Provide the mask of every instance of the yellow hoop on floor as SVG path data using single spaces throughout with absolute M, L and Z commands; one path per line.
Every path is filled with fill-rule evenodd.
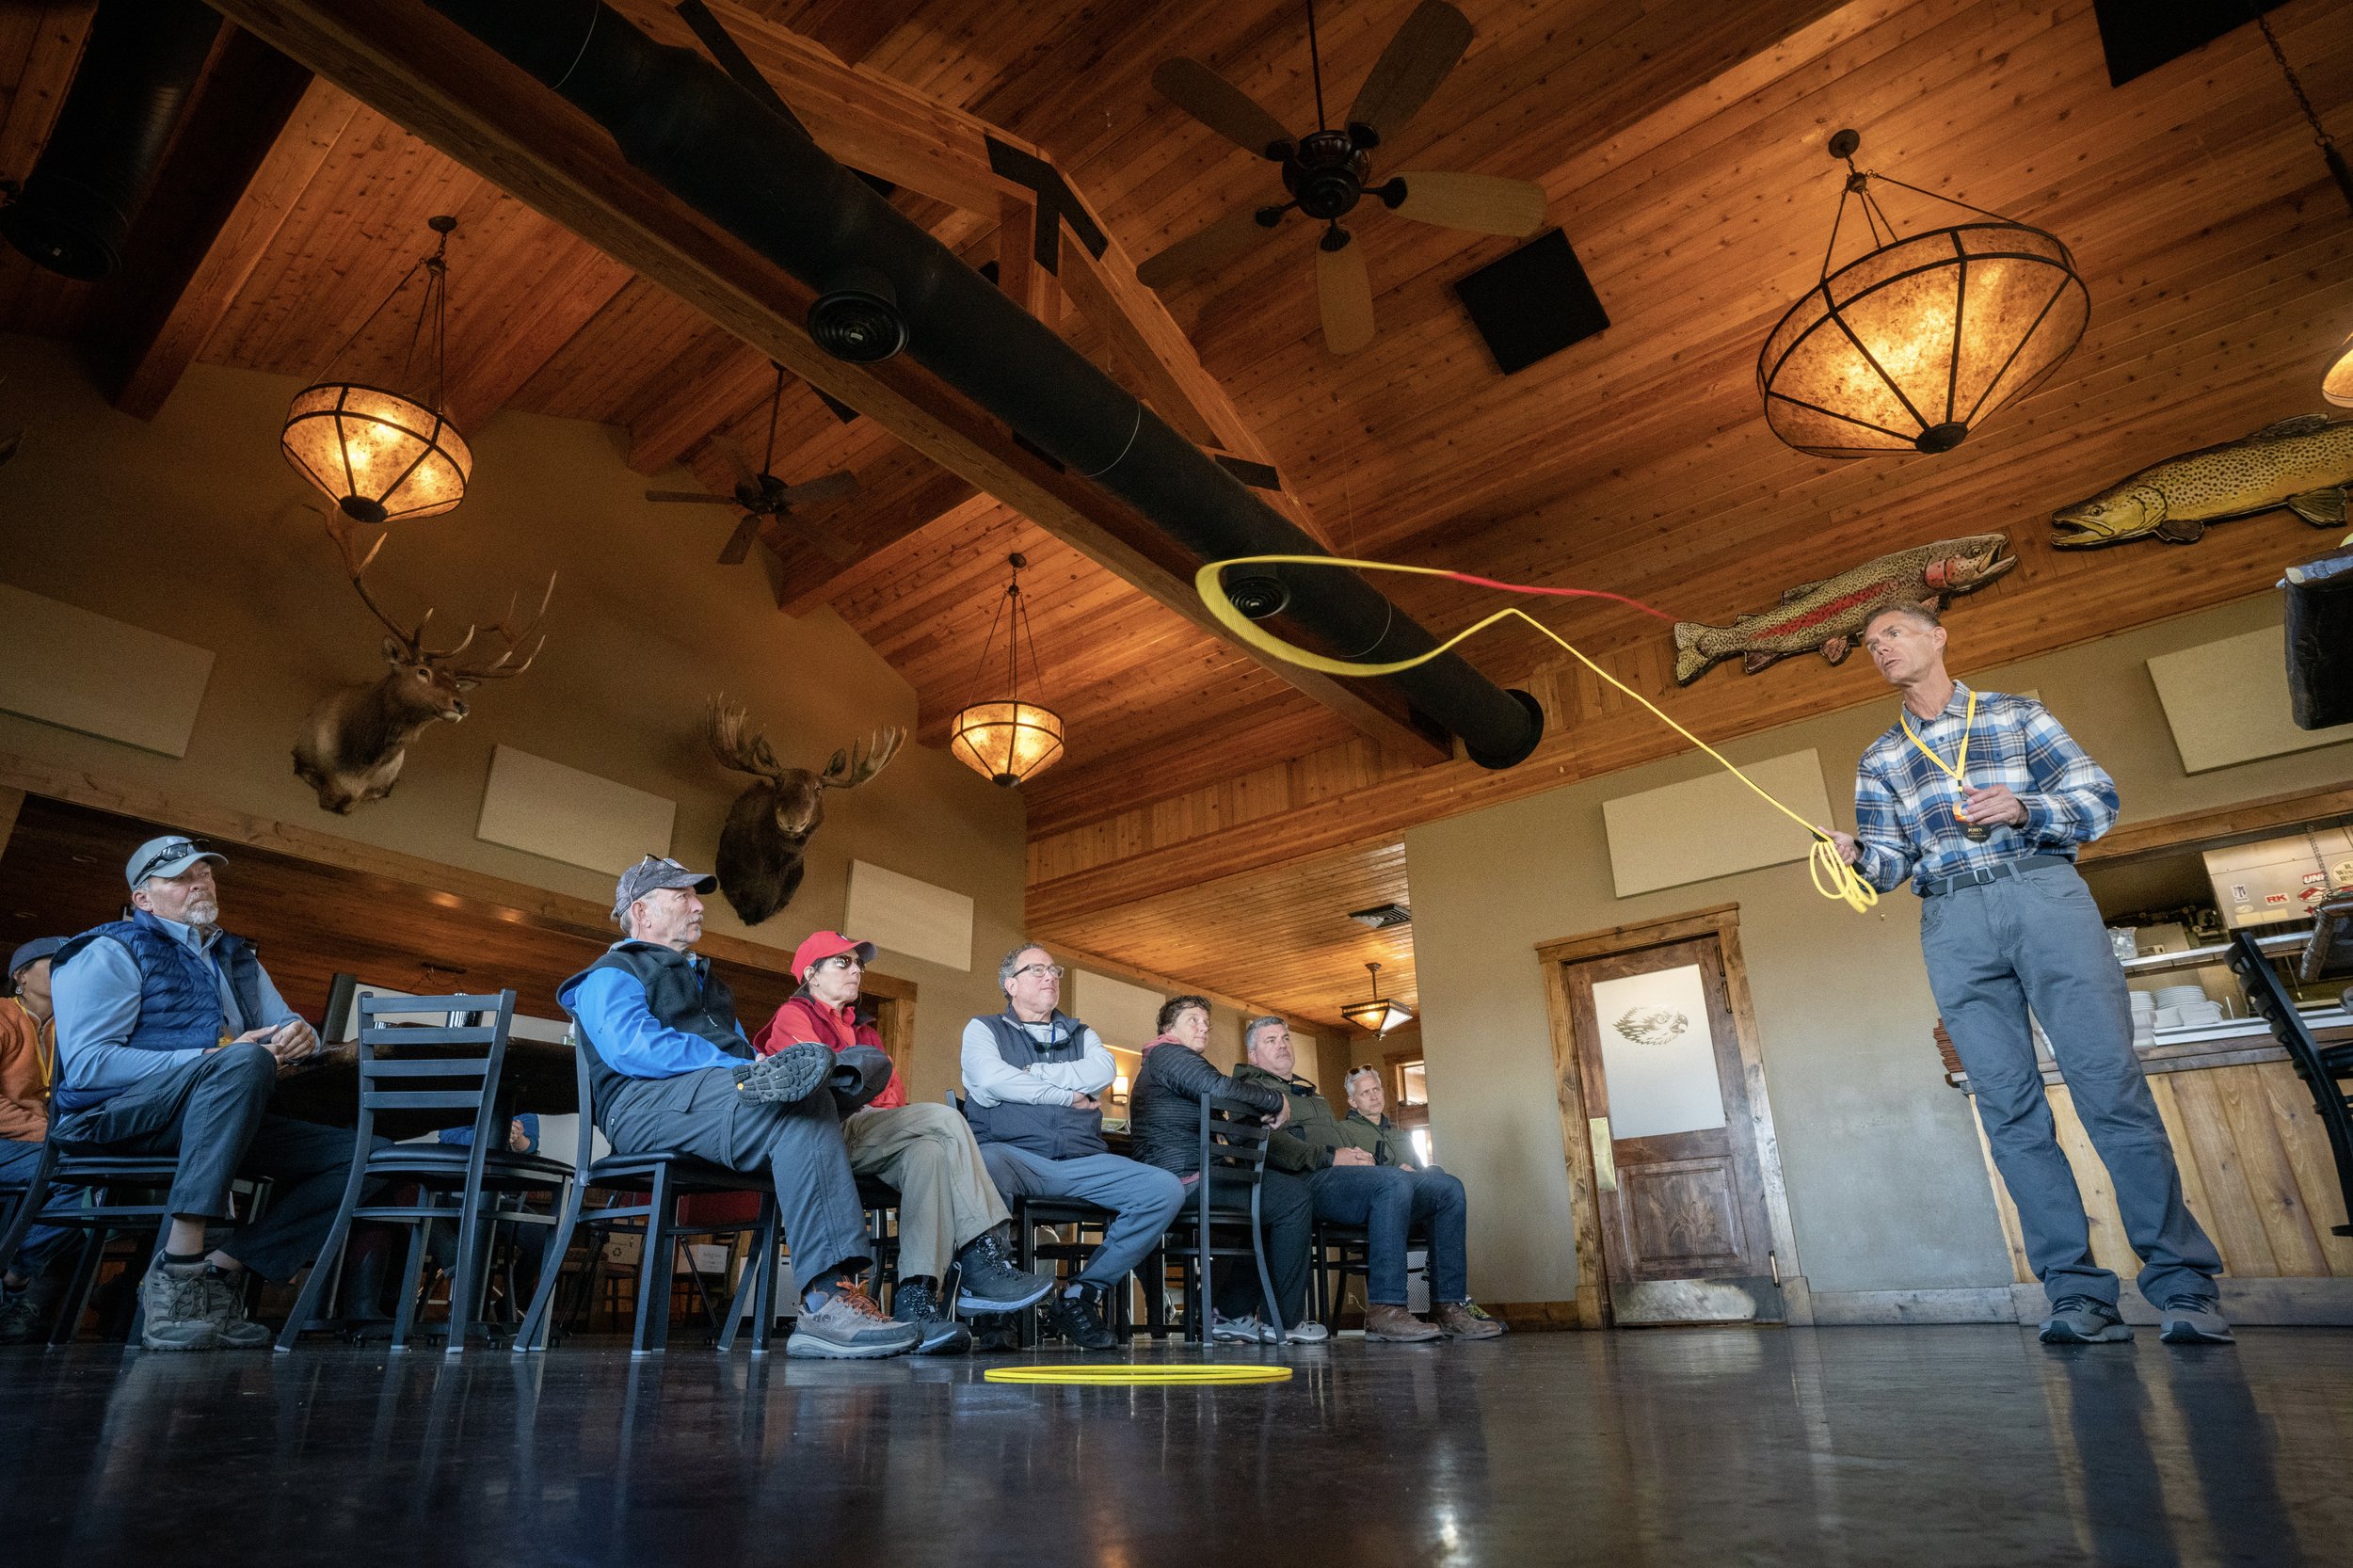
M 1111 1365 L 1090 1364 L 1065 1364 L 992 1368 L 984 1372 L 985 1382 L 1019 1384 L 1117 1385 L 1194 1385 L 1289 1382 L 1293 1370 L 1284 1366 L 1241 1364 Z

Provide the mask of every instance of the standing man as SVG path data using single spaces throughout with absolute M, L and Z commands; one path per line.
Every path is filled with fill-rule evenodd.
M 1116 1077 L 1113 1058 L 1093 1030 L 1058 1010 L 1063 969 L 1043 947 L 1023 943 L 1001 959 L 998 977 L 1008 1005 L 1002 1014 L 970 1019 L 962 1036 L 961 1064 L 969 1120 L 990 1176 L 1008 1200 L 1019 1194 L 1088 1202 L 1114 1212 L 1102 1242 L 1043 1315 L 1046 1328 L 1087 1351 L 1112 1350 L 1118 1342 L 1106 1319 L 1106 1297 L 1153 1248 L 1184 1198 L 1182 1183 L 1169 1173 L 1108 1152 L 1101 1127 L 1101 1096 Z
M 919 1354 L 957 1354 L 970 1350 L 973 1337 L 953 1312 L 1010 1313 L 1034 1304 L 1053 1289 L 1053 1280 L 1016 1269 L 1008 1255 L 1003 1229 L 1010 1217 L 965 1118 L 946 1103 L 912 1104 L 893 1066 L 883 1090 L 842 1124 L 853 1173 L 879 1179 L 898 1192 L 898 1274 L 891 1298 L 894 1320 L 922 1325 Z M 802 942 L 792 961 L 800 987 L 751 1040 L 756 1050 L 766 1056 L 802 1040 L 817 1042 L 838 1052 L 864 1047 L 888 1061 L 879 1032 L 856 1016 L 865 966 L 875 956 L 874 945 L 821 930 Z M 957 1296 L 951 1308 L 939 1292 L 952 1260 L 959 1265 Z
M 8 962 L 8 995 L 0 1003 L 0 1182 L 28 1183 L 45 1153 L 46 1126 L 56 1063 L 55 1032 L 50 981 L 52 960 L 64 939 L 52 937 L 30 940 L 15 950 Z M 33 1226 L 26 1231 L 0 1286 L 0 1343 L 18 1343 L 31 1336 L 40 1304 L 31 1287 L 40 1279 L 50 1259 L 73 1233 L 64 1226 Z M 24 1202 L 41 1202 L 41 1195 L 26 1192 Z M 52 1192 L 51 1201 L 66 1196 L 66 1189 Z
M 877 1359 L 916 1349 L 921 1328 L 887 1318 L 857 1281 L 872 1261 L 872 1243 L 843 1141 L 840 1120 L 888 1081 L 888 1056 L 856 1045 L 838 1054 L 816 1043 L 793 1043 L 758 1058 L 736 1019 L 732 992 L 693 949 L 704 930 L 701 895 L 716 890 L 716 878 L 649 855 L 619 878 L 612 918 L 624 935 L 600 959 L 559 986 L 558 1000 L 576 1021 L 579 1047 L 587 1056 L 595 1121 L 619 1153 L 677 1152 L 772 1182 L 804 1301 L 785 1352 L 806 1357 Z M 646 1280 L 659 1277 L 649 1258 Z
M 2041 1338 L 2051 1343 L 2117 1342 L 2133 1337 L 2117 1310 L 2118 1278 L 2093 1260 L 2081 1196 L 2056 1133 L 2029 1029 L 2029 1008 L 2044 1028 L 2080 1118 L 2109 1173 L 2129 1241 L 2144 1263 L 2137 1283 L 2163 1318 L 2162 1338 L 2173 1344 L 2231 1344 L 2232 1333 L 2217 1308 L 2219 1255 L 2185 1207 L 2170 1144 L 2132 1047 L 2126 987 L 2091 896 L 2073 865 L 2078 847 L 2106 832 L 2120 810 L 2115 784 L 2036 700 L 1960 687 L 1945 671 L 1946 633 L 1930 609 L 1898 602 L 1871 614 L 1863 644 L 1884 678 L 1904 694 L 1897 722 L 1862 754 L 1856 783 L 1857 835 L 1831 834 L 1839 852 L 1873 888 L 1888 891 L 1908 875 L 1923 903 L 1921 938 L 1930 986 L 1968 1077 L 1993 1158 L 2018 1211 L 2029 1261 L 2051 1300 Z
M 257 1349 L 273 1336 L 245 1315 L 245 1271 L 282 1282 L 313 1258 L 332 1221 L 352 1160 L 354 1133 L 266 1113 L 280 1069 L 317 1051 L 316 1032 L 284 1002 L 248 942 L 222 930 L 215 866 L 227 860 L 185 837 L 171 834 L 139 845 L 125 868 L 134 916 L 83 933 L 58 950 L 52 980 L 58 1063 L 56 1139 L 67 1152 L 177 1157 L 165 1245 L 138 1287 L 143 1345 L 155 1350 Z M 271 1199 L 260 1219 L 223 1237 L 208 1236 L 210 1223 L 229 1218 L 234 1179 L 269 1176 Z

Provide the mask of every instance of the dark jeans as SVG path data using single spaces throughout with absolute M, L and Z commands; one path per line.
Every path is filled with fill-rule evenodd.
M 1304 1178 L 1270 1169 L 1263 1173 L 1260 1198 L 1260 1232 L 1277 1310 L 1286 1330 L 1305 1320 L 1314 1201 L 1308 1184 Z M 1228 1319 L 1264 1313 L 1264 1303 L 1255 1265 L 1247 1258 L 1220 1259 L 1213 1272 L 1215 1310 Z M 1241 1178 L 1219 1176 L 1212 1181 L 1211 1203 L 1246 1209 L 1249 1202 L 1249 1184 Z M 1196 1211 L 1195 1176 L 1186 1177 L 1186 1207 L 1178 1211 L 1178 1224 Z
M 1408 1303 L 1407 1255 L 1409 1232 L 1417 1224 L 1427 1226 L 1429 1280 L 1433 1304 L 1467 1301 L 1465 1244 L 1465 1195 L 1461 1180 L 1440 1170 L 1415 1172 L 1393 1166 L 1335 1166 L 1313 1173 L 1308 1178 L 1318 1217 L 1334 1223 L 1365 1226 L 1368 1232 L 1368 1299 L 1370 1304 L 1404 1306 Z
M 27 1230 L 13 1259 L 8 1264 L 8 1272 L 28 1280 L 39 1276 L 57 1251 L 74 1233 L 71 1228 L 35 1224 Z M 44 1144 L 15 1140 L 0 1140 L 0 1185 L 28 1183 L 45 1153 Z M 54 1185 L 48 1191 L 45 1207 L 58 1207 L 72 1202 L 75 1189 Z M 28 1201 L 41 1201 L 38 1195 L 28 1194 Z M 0 1203 L 0 1213 L 8 1213 L 8 1206 Z
M 173 1216 L 215 1221 L 229 1216 L 231 1183 L 237 1177 L 270 1179 L 270 1200 L 260 1220 L 227 1236 L 208 1238 L 210 1244 L 265 1278 L 285 1281 L 313 1258 L 339 1205 L 353 1156 L 355 1132 L 267 1114 L 264 1109 L 277 1081 L 277 1060 L 258 1042 L 230 1045 L 151 1075 L 100 1105 L 61 1118 L 55 1132 L 65 1152 L 178 1157 L 168 1202 Z
M 851 1073 L 831 1093 L 822 1090 L 792 1103 L 760 1101 L 738 1091 L 732 1070 L 714 1066 L 669 1079 L 632 1080 L 598 1115 L 615 1149 L 622 1153 L 676 1152 L 773 1181 L 796 1280 L 805 1289 L 838 1273 L 855 1273 L 872 1262 L 872 1249 L 841 1128 L 842 1115 L 863 1103 Z

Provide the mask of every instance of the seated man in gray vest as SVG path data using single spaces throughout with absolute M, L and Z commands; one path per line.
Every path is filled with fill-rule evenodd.
M 619 1153 L 675 1152 L 772 1181 L 804 1303 L 785 1349 L 791 1356 L 869 1359 L 905 1353 L 921 1340 L 922 1324 L 893 1321 L 857 1283 L 873 1252 L 842 1133 L 841 1120 L 888 1086 L 892 1064 L 881 1050 L 855 1045 L 837 1054 L 824 1044 L 797 1043 L 758 1058 L 737 1021 L 731 990 L 692 949 L 703 933 L 702 894 L 716 890 L 715 878 L 650 855 L 620 877 L 612 917 L 625 935 L 597 963 L 563 983 L 557 998 L 576 1022 L 578 1047 L 587 1056 L 595 1121 Z
M 152 1350 L 254 1349 L 269 1344 L 273 1336 L 244 1313 L 244 1271 L 284 1281 L 312 1259 L 331 1223 L 352 1159 L 354 1133 L 265 1113 L 280 1067 L 317 1051 L 315 1031 L 288 1007 L 247 942 L 219 929 L 219 896 L 213 867 L 226 858 L 180 835 L 142 843 L 125 869 L 135 915 L 73 937 L 56 954 L 51 978 L 58 1062 L 56 1136 L 63 1152 L 176 1157 L 168 1235 L 139 1286 L 143 1345 Z M 270 1177 L 270 1201 L 259 1221 L 223 1236 L 208 1236 L 208 1223 L 227 1218 L 234 1178 Z
M 1008 1201 L 1021 1195 L 1086 1201 L 1114 1212 L 1103 1241 L 1068 1286 L 1044 1308 L 1045 1327 L 1085 1350 L 1111 1350 L 1117 1342 L 1105 1318 L 1105 1298 L 1150 1251 L 1183 1201 L 1183 1184 L 1172 1174 L 1109 1153 L 1101 1130 L 1101 1096 L 1115 1078 L 1114 1060 L 1093 1030 L 1057 1010 L 1063 969 L 1044 948 L 1024 943 L 1001 960 L 998 977 L 1009 1003 L 1002 1014 L 970 1019 L 962 1036 L 961 1058 L 968 1113 L 990 1175 Z

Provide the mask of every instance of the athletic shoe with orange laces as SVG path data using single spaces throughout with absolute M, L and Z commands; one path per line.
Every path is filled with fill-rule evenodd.
M 905 1353 L 920 1345 L 923 1335 L 921 1323 L 899 1321 L 885 1314 L 858 1284 L 843 1282 L 825 1288 L 821 1301 L 801 1312 L 784 1348 L 788 1356 L 847 1359 L 881 1358 Z

